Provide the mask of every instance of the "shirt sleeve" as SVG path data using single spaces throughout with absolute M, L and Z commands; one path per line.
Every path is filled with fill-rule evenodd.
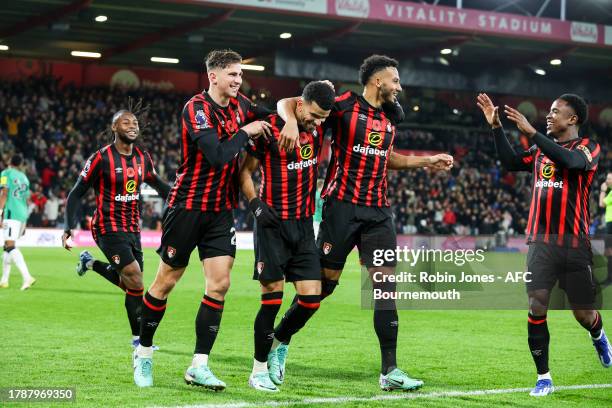
M 101 173 L 102 165 L 101 167 L 102 159 L 102 155 L 100 151 L 98 151 L 89 157 L 84 166 L 80 174 L 80 178 L 87 187 L 90 187 L 95 181 L 99 179 Z
M 265 146 L 264 137 L 260 137 L 256 139 L 249 139 L 247 145 L 246 152 L 250 155 L 256 158 L 261 161 L 265 155 Z
M 518 151 L 513 148 L 508 140 L 502 127 L 500 127 L 492 130 L 494 138 L 496 150 L 501 163 L 510 171 L 529 171 L 532 167 L 535 154 L 538 148 L 534 145 L 528 150 L 521 149 Z
M 0 174 L 0 189 L 7 188 L 8 188 L 8 178 L 6 175 L 5 171 L 2 171 Z
M 593 141 L 589 140 L 588 143 L 584 144 L 581 143 L 576 146 L 576 151 L 583 155 L 586 161 L 585 170 L 592 170 L 596 168 L 599 162 L 600 154 L 601 150 L 600 145 Z

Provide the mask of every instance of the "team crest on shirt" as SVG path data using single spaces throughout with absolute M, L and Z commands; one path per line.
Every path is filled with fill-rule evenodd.
M 111 258 L 114 263 L 118 265 L 119 263 L 120 265 L 120 256 L 118 255 L 113 255 L 112 258 Z
M 135 172 L 134 168 L 130 167 L 129 166 L 126 170 L 126 173 L 127 177 L 132 178 L 134 177 L 136 172 Z
M 325 242 L 323 245 L 322 249 L 324 254 L 327 255 L 331 252 L 332 246 L 332 244 Z
M 257 270 L 258 274 L 261 274 L 263 272 L 264 268 L 264 262 L 258 262 L 257 265 Z
M 169 246 L 167 248 L 167 254 L 168 258 L 172 259 L 176 254 L 176 249 L 174 248 L 175 247 Z
M 203 110 L 197 110 L 195 115 L 196 125 L 196 129 L 200 130 L 210 128 L 210 125 L 206 116 Z

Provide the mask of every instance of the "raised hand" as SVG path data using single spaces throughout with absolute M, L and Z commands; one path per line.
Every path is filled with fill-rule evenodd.
M 493 128 L 497 128 L 502 126 L 499 116 L 498 107 L 493 105 L 492 101 L 486 93 L 480 93 L 477 97 L 477 105 L 482 111 L 487 121 Z
M 535 128 L 531 125 L 524 115 L 517 110 L 505 104 L 505 113 L 508 119 L 515 123 L 520 132 L 529 137 L 533 137 L 537 132 Z

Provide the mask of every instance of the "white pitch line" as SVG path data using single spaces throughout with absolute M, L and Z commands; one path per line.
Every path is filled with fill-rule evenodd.
M 532 388 L 513 388 L 509 389 L 498 389 L 463 391 L 445 391 L 425 393 L 406 393 L 391 395 L 379 395 L 371 397 L 350 397 L 308 398 L 300 400 L 275 401 L 257 402 L 240 402 L 192 405 L 160 406 L 153 406 L 148 408 L 252 408 L 265 406 L 268 407 L 285 407 L 294 405 L 313 404 L 331 404 L 361 402 L 370 402 L 390 400 L 400 400 L 440 398 L 493 395 L 529 392 Z M 583 389 L 612 388 L 612 384 L 587 384 L 585 385 L 555 386 L 555 391 Z

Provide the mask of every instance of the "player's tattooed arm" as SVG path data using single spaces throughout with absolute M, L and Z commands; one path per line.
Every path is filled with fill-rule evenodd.
M 453 165 L 453 157 L 447 154 L 440 154 L 432 156 L 408 156 L 391 151 L 387 165 L 388 168 L 392 170 L 402 170 L 416 168 L 432 168 L 438 170 L 450 170 Z
M 299 133 L 296 115 L 295 116 L 295 111 L 299 97 L 294 97 L 290 98 L 286 98 L 282 99 L 277 102 L 277 111 L 279 115 L 285 122 L 285 124 L 281 130 L 278 145 L 280 149 L 284 149 L 286 151 L 292 151 L 296 146 L 300 148 L 299 139 Z
M 246 157 L 239 174 L 239 181 L 241 190 L 249 203 L 252 200 L 257 197 L 256 190 L 254 183 L 252 179 L 252 174 L 257 168 L 259 164 L 259 160 L 253 156 L 252 157 L 249 153 Z
M 69 250 L 72 248 L 67 241 L 72 235 L 71 229 L 76 225 L 76 213 L 79 207 L 79 204 L 89 188 L 88 184 L 84 182 L 82 177 L 79 177 L 73 188 L 69 193 L 66 202 L 64 218 L 64 232 L 62 236 L 62 244 L 65 249 Z

